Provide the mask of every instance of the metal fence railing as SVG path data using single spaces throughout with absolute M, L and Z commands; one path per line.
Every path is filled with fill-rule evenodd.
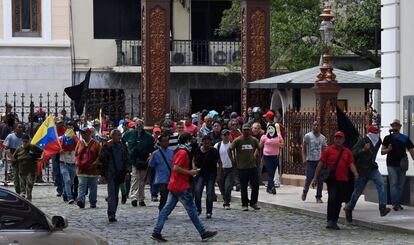
M 170 44 L 170 62 L 171 66 L 224 66 L 240 62 L 241 58 L 241 43 L 237 41 L 217 41 L 195 40 L 172 40 Z M 117 50 L 117 66 L 141 66 L 141 50 L 142 44 L 141 40 L 116 40 Z

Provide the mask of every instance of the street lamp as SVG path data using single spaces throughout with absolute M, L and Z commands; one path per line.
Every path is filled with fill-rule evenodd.
M 334 36 L 334 33 L 335 29 L 333 25 L 331 20 L 335 17 L 334 16 L 330 8 L 328 7 L 324 9 L 322 14 L 319 16 L 323 19 L 322 20 L 319 31 L 320 31 L 321 37 L 322 42 L 327 46 L 331 44 Z

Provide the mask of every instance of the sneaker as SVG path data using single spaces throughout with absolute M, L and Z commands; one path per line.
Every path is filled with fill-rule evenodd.
M 217 231 L 207 231 L 202 235 L 201 236 L 203 242 L 204 242 L 209 240 L 217 235 Z
M 63 200 L 64 202 L 68 202 L 68 199 L 66 195 L 62 195 Z
M 248 209 L 249 211 L 248 206 L 242 206 L 242 210 L 244 211 L 248 211 Z
M 207 215 L 206 213 L 206 219 L 211 219 L 212 218 L 212 214 L 208 213 Z
M 235 191 L 239 192 L 240 190 L 240 185 L 236 185 L 235 190 Z
M 137 207 L 137 202 L 138 204 L 137 200 L 133 200 L 132 199 L 131 204 L 133 207 Z
M 328 221 L 328 223 L 326 227 L 327 229 L 340 230 L 340 229 L 336 222 Z
M 260 210 L 260 207 L 256 204 L 252 205 L 249 205 L 255 210 Z
M 346 218 L 346 222 L 347 221 L 350 223 L 352 223 L 353 220 L 352 215 L 352 210 L 350 210 L 346 205 L 343 210 L 345 211 Z
M 274 186 L 271 190 L 271 194 L 276 195 L 276 189 Z
M 147 206 L 146 205 L 144 201 L 140 201 L 142 202 L 139 202 L 139 206 L 143 207 Z
M 77 201 L 77 206 L 78 204 L 79 208 L 83 209 L 85 206 L 85 204 L 81 201 Z
M 390 208 L 383 208 L 381 209 L 380 210 L 380 216 L 383 217 L 387 215 L 391 210 Z
M 230 210 L 230 204 L 223 204 L 224 209 L 226 210 Z
M 401 207 L 400 203 L 398 206 L 400 210 L 403 210 L 404 209 L 402 205 Z
M 151 199 L 152 202 L 158 202 L 158 197 L 156 196 L 152 196 Z
M 91 203 L 90 208 L 94 209 L 97 208 L 96 204 L 92 204 Z
M 305 201 L 307 196 L 307 193 L 305 192 L 303 192 L 301 196 L 302 201 Z
M 152 239 L 159 242 L 166 242 L 169 240 L 164 239 L 161 234 L 155 233 L 154 232 L 151 236 L 151 240 Z
M 316 203 L 323 203 L 322 199 L 320 198 L 316 198 Z
M 57 197 L 61 197 L 62 195 L 62 193 L 57 193 L 56 195 Z
M 401 210 L 399 206 L 400 205 L 395 205 L 394 207 L 393 205 L 393 210 L 396 211 L 400 211 Z
M 122 195 L 121 202 L 123 204 L 125 204 L 127 200 L 127 195 Z
M 69 205 L 74 204 L 75 200 L 74 202 L 74 199 L 70 199 L 68 202 L 68 204 L 71 204 Z
M 112 223 L 117 222 L 117 219 L 115 217 L 111 217 L 107 219 L 110 221 L 108 222 Z

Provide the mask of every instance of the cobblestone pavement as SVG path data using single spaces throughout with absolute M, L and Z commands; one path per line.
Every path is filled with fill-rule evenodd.
M 342 229 L 338 231 L 326 230 L 324 220 L 294 213 L 281 209 L 262 209 L 258 211 L 243 212 L 239 203 L 234 203 L 231 210 L 223 210 L 221 202 L 214 204 L 213 216 L 212 220 L 206 220 L 204 215 L 201 216 L 203 221 L 208 228 L 219 231 L 218 236 L 212 240 L 213 244 L 350 244 L 414 244 L 414 236 L 397 233 L 370 230 L 362 227 L 340 225 Z M 49 215 L 62 215 L 68 218 L 69 226 L 89 230 L 107 238 L 111 244 L 117 245 L 130 244 L 153 244 L 150 235 L 158 214 L 157 203 L 153 203 L 147 200 L 147 207 L 137 207 L 133 208 L 129 202 L 125 205 L 120 205 L 117 214 L 118 223 L 108 224 L 106 213 L 106 203 L 104 199 L 106 192 L 106 186 L 100 184 L 98 194 L 98 209 L 89 209 L 87 204 L 86 209 L 80 209 L 75 205 L 66 204 L 59 198 L 55 197 L 55 191 L 53 186 L 35 186 L 33 196 L 33 203 Z M 180 204 L 173 212 L 166 224 L 163 231 L 164 236 L 173 244 L 190 244 L 200 242 L 200 237 Z

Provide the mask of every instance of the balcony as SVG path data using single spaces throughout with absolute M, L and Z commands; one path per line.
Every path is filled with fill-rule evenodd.
M 170 51 L 170 62 L 171 66 L 214 66 L 218 67 L 236 63 L 241 60 L 241 43 L 236 41 L 210 41 L 188 40 L 171 40 Z M 117 50 L 117 66 L 141 66 L 141 40 L 116 40 Z

